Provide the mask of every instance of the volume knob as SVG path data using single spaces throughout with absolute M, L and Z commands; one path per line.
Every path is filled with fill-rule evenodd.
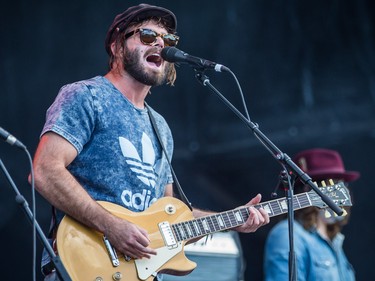
M 112 277 L 114 281 L 120 281 L 122 278 L 122 274 L 119 272 L 115 272 L 117 273 L 114 273 Z

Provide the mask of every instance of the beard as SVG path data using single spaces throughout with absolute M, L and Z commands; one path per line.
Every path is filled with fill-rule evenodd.
M 155 73 L 151 72 L 149 74 L 145 69 L 140 63 L 141 57 L 141 53 L 136 49 L 132 51 L 128 49 L 126 45 L 124 47 L 123 62 L 124 70 L 127 72 L 135 79 L 139 82 L 149 86 L 158 86 L 164 84 L 166 81 L 168 70 L 171 66 L 170 64 L 167 64 L 163 73 Z M 155 50 L 150 49 L 149 51 L 150 53 L 155 52 Z

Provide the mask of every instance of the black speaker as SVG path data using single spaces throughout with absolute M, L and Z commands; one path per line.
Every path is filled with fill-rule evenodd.
M 243 258 L 242 250 L 240 240 L 237 232 L 229 231 L 231 232 L 221 232 L 203 238 L 197 242 L 186 246 L 185 251 L 187 258 L 197 263 L 197 266 L 194 271 L 187 275 L 183 276 L 163 275 L 163 281 L 214 281 L 244 281 L 244 276 L 245 264 Z

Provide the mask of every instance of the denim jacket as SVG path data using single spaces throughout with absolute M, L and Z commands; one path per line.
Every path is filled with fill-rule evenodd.
M 325 239 L 314 229 L 310 231 L 307 231 L 295 220 L 294 229 L 294 247 L 296 259 L 297 277 L 297 281 L 355 281 L 354 271 L 351 265 L 348 261 L 343 250 L 342 246 L 344 239 L 344 235 L 340 233 L 336 236 L 332 242 Z M 277 224 L 271 231 L 267 239 L 265 247 L 264 270 L 265 281 L 273 281 L 288 280 L 289 239 L 288 238 L 288 222 L 285 220 Z

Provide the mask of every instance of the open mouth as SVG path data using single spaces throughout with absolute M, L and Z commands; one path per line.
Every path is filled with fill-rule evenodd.
M 155 53 L 153 54 L 152 54 L 148 56 L 147 55 L 146 61 L 151 64 L 155 65 L 156 67 L 160 67 L 162 63 L 162 59 L 160 55 L 156 53 Z

